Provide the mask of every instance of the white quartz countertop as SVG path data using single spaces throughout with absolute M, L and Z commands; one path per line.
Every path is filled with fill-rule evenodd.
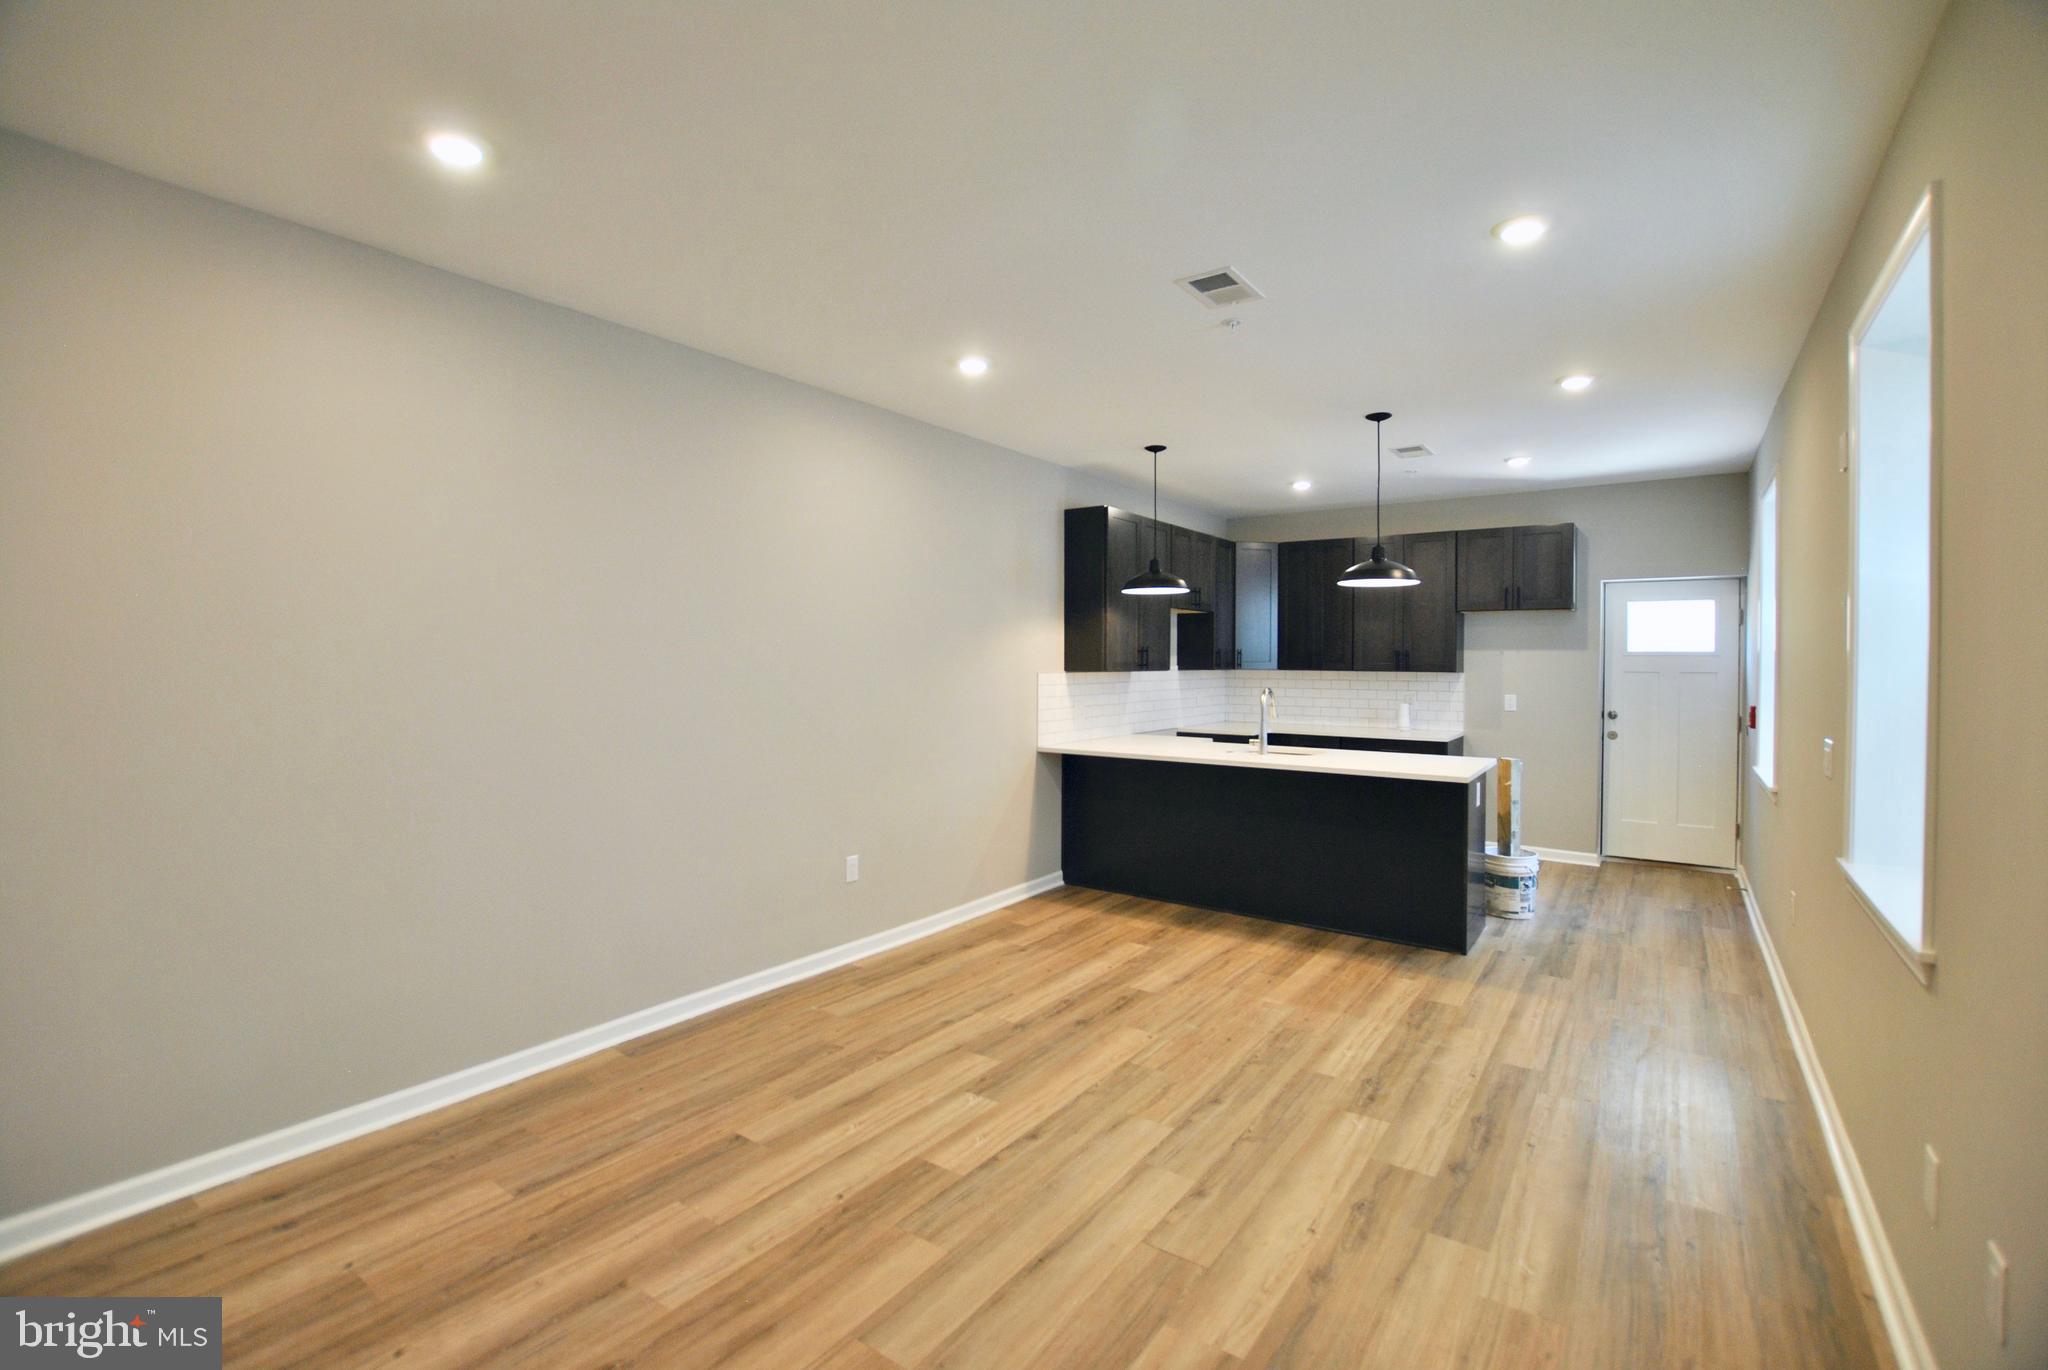
M 1496 758 L 1363 751 L 1330 748 L 1295 755 L 1272 750 L 1262 756 L 1239 743 L 1227 743 L 1155 732 L 1061 743 L 1040 743 L 1041 753 L 1181 763 L 1464 784 L 1474 781 L 1496 768 Z
M 1367 738 L 1445 743 L 1464 737 L 1463 729 L 1443 727 L 1419 727 L 1403 730 L 1384 724 L 1313 722 L 1297 722 L 1281 717 L 1268 722 L 1269 733 Z M 1243 733 L 1256 736 L 1259 723 L 1254 719 L 1178 725 L 1178 731 Z

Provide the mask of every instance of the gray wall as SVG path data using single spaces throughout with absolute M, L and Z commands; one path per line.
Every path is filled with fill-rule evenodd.
M 1743 573 L 1748 549 L 1746 477 L 1740 474 L 1586 487 L 1386 506 L 1386 533 L 1574 521 L 1579 527 L 1578 591 L 1575 610 L 1467 614 L 1466 619 L 1467 751 L 1520 758 L 1525 762 L 1524 838 L 1535 845 L 1585 852 L 1597 850 L 1599 835 L 1599 586 L 1601 579 Z M 1232 520 L 1229 534 L 1240 541 L 1372 535 L 1374 513 L 1369 506 Z M 1503 698 L 1516 693 L 1517 712 L 1503 712 Z
M 2048 131 L 2048 6 L 1961 0 L 1948 11 L 1850 244 L 1778 404 L 1754 471 L 1754 496 L 1778 478 L 1781 632 L 1778 794 L 1770 796 L 1746 770 L 1745 864 L 1931 1345 L 1944 1369 L 2048 1366 L 2048 941 L 2040 869 L 2048 807 L 2048 731 L 2040 703 L 2048 656 L 2039 571 L 2048 511 Z M 1944 369 L 1936 384 L 1941 450 L 1934 939 L 1939 965 L 1924 988 L 1853 899 L 1835 863 L 1844 836 L 1844 775 L 1822 776 L 1820 739 L 1846 737 L 1849 484 L 1837 461 L 1847 417 L 1847 331 L 1926 185 L 1942 183 L 1936 259 Z M 1984 1314 L 1986 1240 L 1998 1240 L 2010 1262 L 2008 1341 L 1997 1347 Z M 1942 1158 L 1939 1221 L 1929 1221 L 1919 1202 L 1922 1148 L 1930 1142 Z
M 1061 667 L 1060 508 L 1141 495 L 819 391 L 20 140 L 0 142 L 0 908 L 0 1212 L 16 1211 L 371 1097 L 1010 886 L 1058 867 L 1056 771 L 1034 755 L 1035 672 Z M 843 856 L 858 852 L 863 880 L 843 883 Z M 1218 518 L 1167 511 L 1216 533 Z

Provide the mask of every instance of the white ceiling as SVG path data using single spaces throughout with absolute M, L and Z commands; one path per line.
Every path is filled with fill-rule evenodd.
M 1438 456 L 1387 473 L 1390 499 L 1746 468 L 1930 39 L 1941 0 L 1277 0 L 724 0 L 345 0 L 126 0 L 123 4 L 0 3 L 0 123 L 133 169 L 1069 465 L 1143 478 L 1146 441 L 1170 443 L 1161 481 L 1169 493 L 1236 514 L 1370 498 L 1370 408 L 1391 408 L 1387 444 L 1426 443 Z M 1271 297 L 1235 308 L 1236 332 L 1173 285 L 1174 278 L 1228 264 Z M 496 153 L 486 173 L 459 181 L 424 160 L 419 135 L 443 124 L 475 131 Z M 1551 236 L 1520 254 L 1490 238 L 1490 225 L 1523 210 L 1551 217 Z M 1580 369 L 1601 377 L 1585 396 L 1560 394 L 1554 379 Z M 970 350 L 994 362 L 976 383 L 951 367 Z

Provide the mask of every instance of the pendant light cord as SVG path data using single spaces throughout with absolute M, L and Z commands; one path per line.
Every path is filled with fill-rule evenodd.
M 1376 441 L 1375 492 L 1375 503 L 1376 525 L 1375 548 L 1383 546 L 1383 516 L 1381 486 L 1382 478 L 1382 459 L 1381 443 L 1382 421 L 1375 420 Z

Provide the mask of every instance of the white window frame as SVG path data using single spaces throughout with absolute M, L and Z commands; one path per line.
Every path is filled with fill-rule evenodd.
M 1777 775 L 1780 749 L 1779 708 L 1780 693 L 1779 656 L 1781 643 L 1780 578 L 1781 555 L 1778 477 L 1774 472 L 1759 499 L 1759 510 L 1768 507 L 1770 520 L 1758 522 L 1770 554 L 1766 562 L 1763 546 L 1759 548 L 1757 578 L 1756 696 L 1753 700 L 1759 723 L 1769 728 L 1769 747 L 1762 746 L 1759 728 L 1752 728 L 1751 769 L 1767 794 L 1774 798 L 1778 795 Z M 1764 626 L 1767 620 L 1770 629 L 1767 641 Z M 1767 594 L 1771 600 L 1768 606 L 1763 602 Z
M 1837 863 L 1853 897 L 1920 982 L 1930 984 L 1935 964 L 1935 843 L 1940 614 L 1940 503 L 1943 439 L 1942 253 L 1938 181 L 1925 190 L 1849 329 L 1846 444 L 1849 481 L 1849 535 L 1845 633 L 1848 649 L 1848 707 L 1845 719 L 1843 832 Z M 1925 784 L 1922 844 L 1922 904 L 1918 946 L 1908 941 L 1858 882 L 1848 858 L 1854 833 L 1855 695 L 1857 676 L 1855 625 L 1856 568 L 1858 564 L 1860 448 L 1859 355 L 1861 343 L 1924 237 L 1929 250 L 1929 606 Z

